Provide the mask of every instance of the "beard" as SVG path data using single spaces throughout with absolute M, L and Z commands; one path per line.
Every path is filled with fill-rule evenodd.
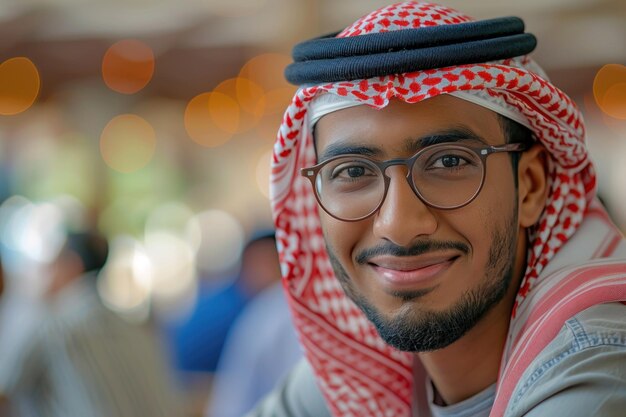
M 382 339 L 388 344 L 402 351 L 413 352 L 424 352 L 443 348 L 457 341 L 479 322 L 487 312 L 505 297 L 511 283 L 514 273 L 516 241 L 517 215 L 515 210 L 506 223 L 497 227 L 492 234 L 492 239 L 484 278 L 480 284 L 464 293 L 452 307 L 443 311 L 432 311 L 421 309 L 414 304 L 431 290 L 421 290 L 392 294 L 405 302 L 392 317 L 385 317 L 369 300 L 359 293 L 346 271 L 331 249 L 327 248 L 330 261 L 336 276 L 348 297 L 363 311 L 369 321 L 373 323 Z M 448 242 L 423 242 L 408 248 L 393 246 L 383 246 L 366 253 L 384 253 L 399 256 L 410 256 L 438 249 L 457 248 L 468 254 L 470 249 L 464 243 Z M 367 263 L 366 259 L 370 257 L 364 253 L 357 256 L 357 263 Z

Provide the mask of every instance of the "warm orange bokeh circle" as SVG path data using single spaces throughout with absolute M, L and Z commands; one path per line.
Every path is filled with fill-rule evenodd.
M 143 167 L 150 162 L 155 152 L 156 144 L 156 134 L 154 128 L 144 119 L 139 116 L 132 114 L 124 114 L 114 117 L 105 127 L 101 135 L 100 144 L 100 148 L 103 159 L 110 168 L 123 173 L 128 173 L 133 172 Z
M 607 64 L 598 71 L 595 77 L 593 85 L 593 91 L 595 100 L 599 108 L 607 115 L 619 119 L 626 120 L 626 66 L 618 64 Z
M 102 74 L 105 84 L 114 91 L 125 94 L 132 94 L 137 92 L 144 88 L 151 80 L 154 72 L 155 60 L 152 49 L 146 44 L 138 40 L 129 39 L 117 42 L 110 47 L 106 52 L 102 61 Z
M 209 92 L 200 94 L 189 101 L 185 110 L 184 119 L 184 123 L 187 133 L 194 141 L 203 146 L 210 147 L 220 146 L 230 140 L 234 134 L 238 131 L 240 122 L 240 107 L 235 99 L 225 94 L 217 92 Z
M 25 111 L 34 103 L 39 93 L 41 83 L 38 71 L 34 63 L 29 59 L 25 57 L 16 57 L 7 60 L 0 64 L 0 115 L 14 115 Z

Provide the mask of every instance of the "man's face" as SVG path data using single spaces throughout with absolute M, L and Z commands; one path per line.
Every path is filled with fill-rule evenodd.
M 406 168 L 394 165 L 385 172 L 391 179 L 386 199 L 377 213 L 362 221 L 346 222 L 335 219 L 320 209 L 322 228 L 333 268 L 346 293 L 365 313 L 387 343 L 405 351 L 424 351 L 442 348 L 459 339 L 507 295 L 516 293 L 507 290 L 514 274 L 515 256 L 518 243 L 517 195 L 509 153 L 497 153 L 487 159 L 484 185 L 479 195 L 467 206 L 451 210 L 432 209 L 417 198 L 406 180 Z M 334 155 L 339 147 L 349 153 L 361 152 L 379 160 L 411 157 L 419 148 L 419 141 L 434 136 L 457 135 L 462 131 L 480 139 L 484 146 L 506 143 L 496 113 L 454 97 L 443 95 L 415 104 L 408 104 L 395 100 L 382 110 L 361 106 L 340 110 L 322 117 L 316 126 L 316 149 L 319 163 L 327 158 L 324 153 L 332 145 Z M 468 145 L 482 145 L 472 139 L 467 141 Z

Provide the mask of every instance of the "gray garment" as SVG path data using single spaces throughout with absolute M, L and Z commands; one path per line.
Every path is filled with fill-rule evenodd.
M 582 312 L 569 320 L 553 342 L 548 345 L 524 373 L 513 394 L 505 415 L 509 417 L 540 417 L 552 415 L 561 415 L 571 417 L 587 416 L 622 417 L 626 415 L 626 305 L 618 303 L 610 303 L 596 306 Z
M 538 417 L 553 416 L 584 417 L 600 415 L 604 417 L 624 417 L 626 413 L 626 306 L 617 302 L 591 307 L 568 320 L 553 341 L 538 355 L 525 372 L 516 387 L 504 417 Z M 249 417 L 330 417 L 329 412 L 309 366 L 303 361 L 296 368 L 283 386 L 275 390 Z M 430 403 L 431 417 L 446 417 L 487 416 L 495 397 L 495 390 L 493 386 L 460 403 L 447 407 L 438 407 Z
M 245 417 L 331 417 L 320 390 L 317 385 L 311 368 L 306 360 L 301 360 L 289 375 L 283 384 L 276 389 L 260 403 L 256 409 L 250 413 Z
M 488 417 L 495 399 L 496 389 L 496 384 L 493 384 L 479 393 L 461 402 L 448 406 L 439 406 L 434 403 L 434 397 L 432 384 L 428 380 L 427 387 L 427 393 L 429 404 L 429 410 L 432 417 Z
M 30 316 L 21 334 L 6 334 L 6 329 L 2 329 L 2 334 L 10 338 L 0 340 L 0 394 L 5 395 L 19 417 L 135 417 L 152 416 L 174 417 L 182 415 L 181 405 L 171 388 L 163 355 L 156 347 L 156 339 L 143 329 L 129 324 L 101 305 L 92 287 L 79 281 L 66 288 L 52 304 L 23 302 L 3 311 L 2 319 L 4 323 L 24 314 Z

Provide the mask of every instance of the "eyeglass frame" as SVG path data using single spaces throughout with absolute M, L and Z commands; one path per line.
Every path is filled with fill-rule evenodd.
M 501 145 L 493 145 L 481 147 L 477 147 L 456 143 L 440 143 L 422 148 L 409 158 L 395 158 L 383 161 L 379 161 L 367 156 L 358 154 L 349 154 L 337 155 L 310 167 L 300 169 L 301 176 L 307 178 L 311 183 L 315 197 L 320 207 L 329 215 L 338 220 L 348 222 L 355 222 L 364 220 L 370 217 L 380 209 L 385 201 L 391 179 L 386 173 L 387 168 L 396 165 L 404 165 L 407 169 L 406 180 L 414 193 L 421 202 L 430 207 L 442 210 L 451 210 L 461 208 L 471 203 L 478 195 L 483 188 L 487 172 L 487 166 L 486 161 L 488 156 L 495 153 L 512 152 L 523 152 L 529 149 L 530 145 L 526 143 L 512 143 Z M 427 201 L 418 190 L 414 180 L 412 178 L 413 168 L 420 155 L 427 151 L 431 150 L 435 147 L 445 147 L 451 145 L 463 148 L 474 153 L 480 158 L 482 165 L 482 173 L 481 182 L 475 193 L 465 202 L 459 205 L 448 207 L 444 207 L 433 204 Z M 381 200 L 373 210 L 365 215 L 355 219 L 344 219 L 329 212 L 321 201 L 316 188 L 316 181 L 319 173 L 324 166 L 333 161 L 348 157 L 353 157 L 366 160 L 377 166 L 382 174 L 384 181 L 384 189 Z

